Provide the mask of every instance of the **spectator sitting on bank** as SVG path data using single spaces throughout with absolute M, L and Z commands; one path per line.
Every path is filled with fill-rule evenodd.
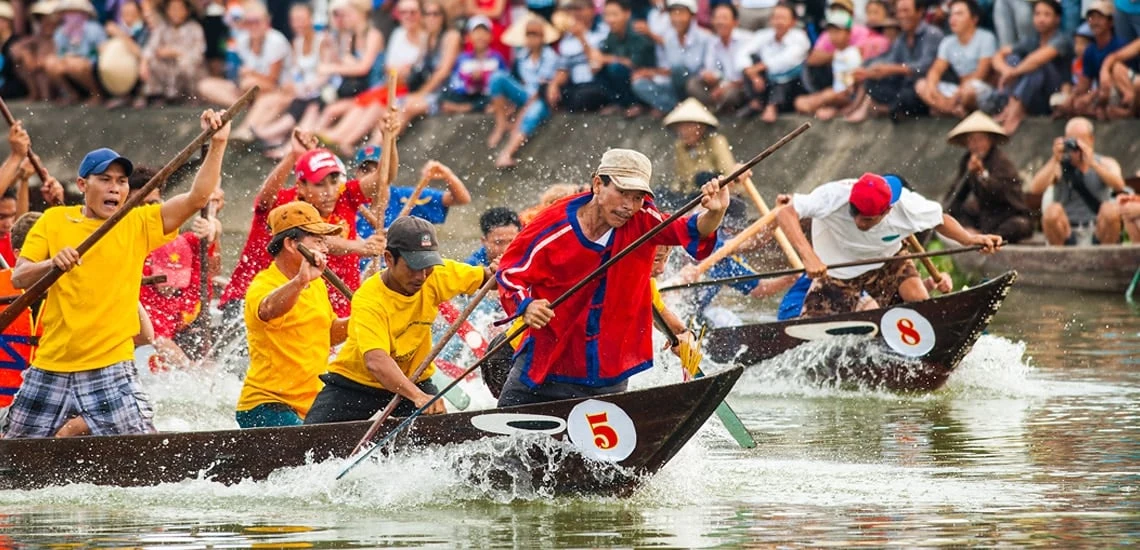
M 981 111 L 976 111 L 948 132 L 948 143 L 967 149 L 962 158 L 952 191 L 956 194 L 950 198 L 948 213 L 969 230 L 976 233 L 1001 235 L 1003 242 L 1015 243 L 1033 236 L 1033 225 L 1029 209 L 1025 202 L 1021 180 L 1015 165 L 999 147 L 1008 142 L 1008 137 L 997 123 Z
M 55 87 L 59 92 L 59 102 L 66 104 L 74 103 L 78 100 L 80 89 L 88 96 L 87 105 L 98 105 L 102 100 L 102 90 L 96 79 L 94 67 L 99 47 L 108 38 L 103 28 L 95 19 L 96 13 L 89 0 L 61 0 L 56 7 L 56 11 L 60 16 L 60 23 L 54 34 L 55 55 L 45 60 L 45 69 Z
M 558 70 L 546 89 L 547 104 L 552 108 L 574 113 L 598 111 L 608 103 L 610 93 L 604 85 L 596 79 L 595 68 L 600 69 L 598 50 L 610 31 L 606 26 L 595 21 L 595 6 L 588 0 L 560 0 L 554 26 L 564 34 L 556 47 L 559 57 Z
M 11 52 L 12 64 L 16 75 L 23 83 L 28 91 L 28 99 L 32 101 L 46 101 L 53 98 L 53 87 L 46 70 L 48 60 L 54 56 L 55 48 L 54 37 L 60 18 L 59 14 L 55 13 L 55 2 L 51 0 L 42 0 L 32 5 L 28 12 L 33 28 L 31 34 L 20 39 L 12 45 Z
M 447 114 L 457 114 L 473 112 L 481 113 L 487 110 L 490 100 L 490 79 L 495 73 L 507 69 L 507 63 L 498 52 L 490 49 L 492 34 L 491 21 L 485 16 L 477 15 L 468 19 L 466 27 L 471 48 L 459 55 L 452 74 L 449 89 L 441 98 L 441 111 Z
M 517 214 L 511 209 L 503 207 L 494 207 L 487 210 L 480 216 L 479 223 L 482 235 L 480 248 L 473 253 L 464 261 L 470 265 L 481 266 L 488 266 L 500 258 L 510 244 L 517 236 L 521 229 L 522 225 Z
M 506 0 L 463 0 L 465 14 L 468 20 L 480 17 L 487 18 L 489 36 L 488 47 L 503 59 L 508 60 L 511 54 L 510 48 L 502 42 L 502 35 L 511 22 L 510 2 Z
M 714 35 L 699 73 L 688 80 L 687 87 L 688 95 L 697 99 L 717 113 L 730 109 L 734 110 L 744 104 L 748 98 L 743 85 L 743 69 L 752 64 L 746 57 L 743 63 L 741 54 L 752 39 L 752 34 L 737 27 L 737 9 L 733 4 L 716 4 L 712 9 L 712 25 Z
M 864 7 L 864 25 L 868 27 L 872 32 L 879 34 L 886 38 L 889 44 L 893 44 L 900 31 L 900 27 L 896 17 L 892 17 L 892 11 L 897 10 L 897 5 L 893 10 L 885 0 L 869 0 Z
M 1054 139 L 1052 155 L 1045 165 L 1035 173 L 1028 192 L 1042 195 L 1051 185 L 1053 202 L 1043 210 L 1042 226 L 1047 242 L 1052 245 L 1101 243 L 1114 244 L 1119 242 L 1121 226 L 1120 209 L 1117 202 L 1111 200 L 1111 194 L 1126 191 L 1123 173 L 1118 162 L 1113 158 L 1096 154 L 1094 150 L 1095 135 L 1092 122 L 1082 117 L 1070 119 L 1065 128 L 1065 136 Z
M 714 38 L 711 33 L 694 23 L 697 7 L 696 0 L 668 0 L 667 6 L 672 27 L 665 35 L 663 45 L 658 52 L 656 68 L 639 75 L 634 79 L 632 86 L 637 97 L 651 107 L 651 112 L 656 118 L 672 110 L 685 95 L 687 80 L 699 72 Z
M 873 32 L 863 24 L 852 24 L 847 32 L 848 42 L 844 48 L 837 48 L 828 32 L 824 32 L 819 36 L 807 58 L 806 65 L 815 70 L 809 70 L 810 74 L 807 78 L 812 84 L 811 89 L 817 91 L 823 90 L 832 84 L 832 60 L 837 50 L 853 46 L 858 49 L 862 59 L 872 59 L 886 52 L 891 45 L 885 37 Z M 827 6 L 827 16 L 836 11 L 845 12 L 854 22 L 854 0 L 831 0 Z
M 855 109 L 845 118 L 850 122 L 860 122 L 871 116 L 914 117 L 925 112 L 925 106 L 918 97 L 915 88 L 918 81 L 926 76 L 926 72 L 935 62 L 943 36 L 940 30 L 923 22 L 922 12 L 918 7 L 918 0 L 896 0 L 896 17 L 901 27 L 902 34 L 897 37 L 892 47 L 886 54 L 870 61 L 867 67 L 857 69 L 854 74 L 855 82 L 865 84 L 866 93 L 857 99 Z
M 18 42 L 13 23 L 15 15 L 12 5 L 7 2 L 0 2 L 0 57 L 3 61 L 0 65 L 0 96 L 7 99 L 18 98 L 27 95 L 28 91 L 24 83 L 17 75 L 13 55 L 13 46 Z
M 96 64 L 99 71 L 99 79 L 104 91 L 113 96 L 106 104 L 107 109 L 116 109 L 127 105 L 134 97 L 141 97 L 145 84 L 145 76 L 143 72 L 143 46 L 149 42 L 151 34 L 151 26 L 144 16 L 141 4 L 135 0 L 125 0 L 118 5 L 119 21 L 109 20 L 103 25 L 108 39 L 99 49 L 99 59 Z
M 1095 116 L 1102 119 L 1107 116 L 1103 106 L 1097 105 L 1098 92 L 1095 85 L 1101 73 L 1101 67 L 1106 57 L 1125 45 L 1114 36 L 1113 21 L 1113 4 L 1108 0 L 1095 0 L 1086 11 L 1087 23 L 1081 27 L 1087 27 L 1092 35 L 1091 40 L 1079 37 L 1082 33 L 1079 29 L 1076 40 L 1089 40 L 1080 56 L 1080 71 L 1073 75 L 1076 81 L 1071 92 L 1065 100 L 1056 110 L 1056 114 L 1066 117 L 1075 116 Z
M 793 112 L 795 98 L 802 93 L 801 75 L 811 44 L 806 32 L 796 25 L 796 13 L 790 5 L 781 3 L 774 7 L 769 18 L 770 26 L 757 32 L 742 49 L 738 63 L 742 68 L 743 86 L 749 103 L 736 114 L 740 119 L 761 113 L 761 120 L 767 123 L 775 122 L 779 112 Z
M 488 139 L 488 147 L 494 149 L 498 147 L 503 137 L 509 134 L 507 143 L 500 152 L 495 162 L 497 168 L 508 168 L 517 165 L 516 153 L 550 115 L 550 110 L 540 93 L 543 86 L 550 82 L 557 70 L 558 56 L 548 45 L 558 40 L 558 31 L 544 19 L 535 14 L 529 14 L 511 25 L 503 35 L 503 41 L 510 46 L 518 48 L 515 58 L 513 70 L 499 72 L 492 75 L 490 84 L 491 110 L 495 117 L 495 126 Z
M 1013 46 L 1036 35 L 1033 19 L 1034 2 L 1025 0 L 994 0 L 993 5 L 993 27 L 999 47 Z
M 844 10 L 828 10 L 826 28 L 828 39 L 835 49 L 834 53 L 831 57 L 832 73 L 832 84 L 830 88 L 796 98 L 795 107 L 797 112 L 807 115 L 812 115 L 821 120 L 830 120 L 842 109 L 848 109 L 861 90 L 854 80 L 855 71 L 861 67 L 863 59 L 860 49 L 849 41 L 852 35 L 852 16 Z
M 203 78 L 198 84 L 198 95 L 211 104 L 230 105 L 243 93 L 254 86 L 259 86 L 262 94 L 276 90 L 289 60 L 291 49 L 288 39 L 280 32 L 270 27 L 270 18 L 267 9 L 259 0 L 249 0 L 242 5 L 242 17 L 238 25 L 243 32 L 236 35 L 233 54 L 242 62 L 235 81 L 214 77 Z M 246 119 L 257 119 L 252 112 L 246 115 Z
M 460 33 L 449 27 L 443 4 L 437 0 L 425 0 L 423 4 L 424 24 L 427 34 L 425 49 L 420 61 L 412 68 L 408 83 L 409 93 L 404 98 L 398 115 L 400 119 L 396 129 L 401 132 L 408 127 L 409 122 L 419 117 L 436 113 L 439 109 L 439 98 L 445 93 L 462 46 Z M 384 109 L 380 116 L 385 120 L 389 113 L 389 109 Z M 376 143 L 380 132 L 374 132 L 371 143 Z
M 155 28 L 143 51 L 143 61 L 140 71 L 144 83 L 143 96 L 137 99 L 135 107 L 144 107 L 151 98 L 156 102 L 180 103 L 194 94 L 199 80 L 203 77 L 204 56 L 206 48 L 205 37 L 201 25 L 192 18 L 191 6 L 187 0 L 167 0 L 162 7 L 161 23 Z
M 635 32 L 649 37 L 659 49 L 664 43 L 664 37 L 670 30 L 672 25 L 665 0 L 647 0 L 648 9 L 641 13 L 635 9 L 633 15 L 633 27 Z M 636 7 L 631 4 L 631 8 Z
M 674 145 L 674 156 L 675 178 L 671 184 L 655 192 L 655 202 L 664 210 L 682 206 L 692 194 L 698 173 L 729 174 L 735 169 L 736 163 L 726 138 L 715 132 L 720 121 L 693 97 L 680 103 L 664 120 L 666 128 L 675 133 L 677 140 Z
M 1140 244 L 1140 195 L 1130 194 L 1122 194 L 1117 197 L 1118 206 L 1120 210 L 1124 227 L 1130 242 L 1134 245 Z
M 1105 113 L 1108 119 L 1115 120 L 1133 117 L 1138 111 L 1136 98 L 1140 90 L 1140 71 L 1135 70 L 1140 64 L 1140 37 L 1105 57 L 1101 67 L 1098 84 L 1099 102 L 1106 106 Z M 1114 91 L 1117 101 L 1113 100 Z M 1122 13 L 1116 17 L 1126 16 Z M 1140 14 L 1134 17 L 1140 18 Z
M 916 91 L 933 115 L 962 117 L 988 103 L 995 91 L 989 80 L 991 75 L 993 55 L 997 52 L 997 40 L 990 31 L 979 27 L 980 9 L 974 0 L 952 0 L 950 4 L 950 28 L 953 34 L 944 37 L 939 44 L 936 58 L 924 78 L 916 83 Z M 948 69 L 958 78 L 956 83 L 947 81 Z
M 1074 54 L 1071 64 L 1070 77 L 1068 81 L 1063 84 L 1060 91 L 1051 96 L 1050 104 L 1053 109 L 1053 118 L 1066 118 L 1070 116 L 1082 116 L 1077 114 L 1067 115 L 1065 109 L 1072 106 L 1068 104 L 1074 97 L 1074 92 L 1079 81 L 1079 77 L 1083 72 L 1083 59 L 1084 53 L 1093 42 L 1095 37 L 1089 25 L 1086 21 L 1078 27 L 1073 38 Z M 1094 87 L 1094 105 L 1097 98 Z
M 632 13 L 627 0 L 607 0 L 603 10 L 603 20 L 610 31 L 598 48 L 594 59 L 591 59 L 591 67 L 597 67 L 594 79 L 604 87 L 608 94 L 607 101 L 608 105 L 601 110 L 602 115 L 615 114 L 624 108 L 624 115 L 630 118 L 640 115 L 643 111 L 642 106 L 632 90 L 632 80 L 653 70 L 656 65 L 656 54 L 655 47 L 651 39 L 634 31 L 631 22 Z
M 998 87 L 1002 96 L 1008 98 L 1008 103 L 995 118 L 1009 135 L 1013 135 L 1027 115 L 1050 114 L 1049 99 L 1067 80 L 1072 54 L 1072 41 L 1060 31 L 1061 15 L 1061 6 L 1057 0 L 1038 0 L 1034 5 L 1034 25 L 1038 34 L 1013 46 L 1003 46 L 993 58 L 993 65 L 999 77 Z

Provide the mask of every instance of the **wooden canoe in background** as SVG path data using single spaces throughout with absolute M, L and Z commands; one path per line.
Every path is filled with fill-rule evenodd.
M 417 447 L 477 441 L 520 433 L 546 434 L 514 456 L 528 462 L 523 467 L 489 468 L 491 480 L 509 484 L 520 475 L 557 493 L 623 495 L 635 489 L 641 480 L 661 469 L 702 426 L 740 377 L 742 369 L 737 368 L 685 383 L 596 397 L 497 409 L 421 417 L 394 439 L 395 452 L 414 452 Z M 245 479 L 262 480 L 278 469 L 304 466 L 308 461 L 347 456 L 372 422 L 354 422 L 274 428 L 52 439 L 0 439 L 0 489 L 28 489 L 73 483 L 119 486 L 146 486 L 204 477 L 228 485 Z M 389 418 L 376 437 L 382 437 L 403 419 Z M 497 464 L 495 452 L 464 458 Z M 548 436 L 569 444 L 551 444 Z
M 1069 290 L 1111 292 L 1124 292 L 1140 265 L 1140 245 L 1104 245 L 1048 246 L 1041 244 L 1012 244 L 1003 246 L 998 253 L 992 255 L 962 254 L 953 257 L 956 269 L 973 277 L 992 277 L 1011 270 L 1019 272 L 1019 285 Z
M 815 382 L 833 384 L 847 381 L 894 391 L 930 391 L 940 388 L 991 321 L 1018 275 L 1010 272 L 976 287 L 915 303 L 907 303 L 892 307 L 816 318 L 752 324 L 714 329 L 708 333 L 705 348 L 708 357 L 718 362 L 731 362 L 755 369 L 789 368 Z M 784 357 L 789 365 L 771 365 L 780 362 L 782 354 L 796 352 L 808 344 L 812 352 Z M 841 344 L 837 337 L 847 338 Z

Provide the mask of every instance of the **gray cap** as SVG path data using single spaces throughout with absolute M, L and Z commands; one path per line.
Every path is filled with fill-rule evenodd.
M 650 160 L 643 154 L 637 151 L 626 149 L 610 149 L 604 153 L 596 173 L 598 175 L 606 175 L 610 177 L 618 189 L 625 191 L 630 190 L 646 192 L 652 196 L 653 192 L 650 185 L 652 174 L 652 166 Z
M 404 216 L 395 220 L 387 229 L 387 248 L 398 251 L 401 256 L 412 270 L 420 270 L 434 266 L 443 265 L 443 260 L 438 250 L 438 241 L 434 227 L 429 221 L 413 216 Z

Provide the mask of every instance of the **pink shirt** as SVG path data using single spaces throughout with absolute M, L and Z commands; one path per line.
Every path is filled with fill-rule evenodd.
M 884 36 L 871 30 L 867 27 L 862 25 L 852 25 L 850 43 L 859 48 L 864 60 L 869 60 L 886 52 L 890 46 L 889 40 Z M 821 34 L 815 45 L 814 49 L 827 53 L 834 54 L 836 50 L 830 39 L 830 35 L 826 33 Z

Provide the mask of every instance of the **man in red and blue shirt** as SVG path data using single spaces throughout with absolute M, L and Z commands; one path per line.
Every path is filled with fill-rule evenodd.
M 711 181 L 702 188 L 704 212 L 675 221 L 565 301 L 556 313 L 549 304 L 606 261 L 665 219 L 651 201 L 651 163 L 645 155 L 632 150 L 614 149 L 605 153 L 593 178 L 591 191 L 561 200 L 541 212 L 511 244 L 501 258 L 498 279 L 501 302 L 509 315 L 519 314 L 527 326 L 499 400 L 499 407 L 605 394 L 624 391 L 629 377 L 652 366 L 653 359 L 650 279 L 656 245 L 681 246 L 694 258 L 703 258 L 714 250 L 717 231 L 729 201 L 728 187 Z

